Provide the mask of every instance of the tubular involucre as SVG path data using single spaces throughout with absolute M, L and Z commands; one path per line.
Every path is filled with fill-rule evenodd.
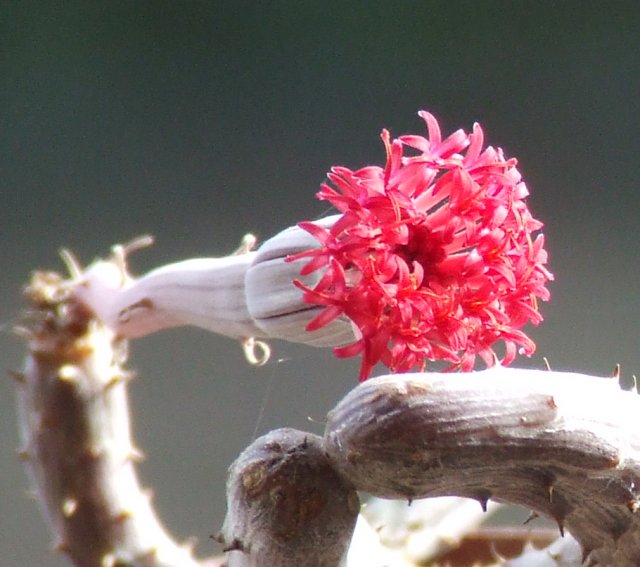
M 114 246 L 112 256 L 105 260 L 98 260 L 83 270 L 78 266 L 73 265 L 74 278 L 70 285 L 73 295 L 120 338 L 136 338 L 170 327 L 192 325 L 242 341 L 257 338 L 276 338 L 320 347 L 340 345 L 352 341 L 354 336 L 351 323 L 342 317 L 313 334 L 305 331 L 305 327 L 322 309 L 305 302 L 301 291 L 293 283 L 304 261 L 286 262 L 287 257 L 315 245 L 312 237 L 299 227 L 290 227 L 263 243 L 258 250 L 252 251 L 250 246 L 243 246 L 231 255 L 217 258 L 196 258 L 162 266 L 138 278 L 133 278 L 127 271 L 126 256 L 132 246 Z M 323 226 L 330 226 L 335 217 L 329 217 L 318 222 Z M 303 279 L 311 285 L 319 278 L 314 275 Z

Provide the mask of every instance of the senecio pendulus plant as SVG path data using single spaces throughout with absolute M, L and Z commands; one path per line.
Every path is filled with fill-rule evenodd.
M 385 167 L 371 166 L 354 171 L 334 166 L 317 197 L 330 202 L 341 213 L 318 222 L 302 222 L 266 242 L 258 251 L 219 259 L 190 260 L 167 266 L 134 281 L 127 275 L 123 261 L 99 262 L 77 277 L 76 296 L 122 337 L 135 337 L 170 326 L 192 324 L 243 339 L 279 337 L 322 346 L 336 342 L 335 354 L 341 357 L 362 354 L 360 380 L 366 380 L 379 360 L 395 373 L 424 369 L 427 361 L 447 361 L 450 369 L 472 370 L 477 354 L 491 367 L 497 359 L 492 346 L 499 341 L 505 342 L 504 367 L 514 360 L 517 350 L 531 356 L 536 346 L 520 329 L 529 321 L 537 325 L 542 320 L 536 300 L 550 298 L 545 284 L 553 277 L 545 266 L 547 258 L 542 234 L 535 235 L 543 224 L 532 217 L 526 205 L 527 189 L 513 159 L 506 159 L 501 149 L 483 148 L 483 130 L 476 124 L 471 135 L 459 130 L 443 140 L 436 118 L 426 112 L 419 112 L 428 127 L 429 137 L 405 136 L 392 140 L 387 129 L 382 134 L 387 156 Z M 316 275 L 310 282 L 301 278 Z
M 483 131 L 477 123 L 469 135 L 460 129 L 444 139 L 434 116 L 420 111 L 429 135 L 393 137 L 383 129 L 386 164 L 353 170 L 334 166 L 317 196 L 335 207 L 337 214 L 290 227 L 258 246 L 249 234 L 235 253 L 225 257 L 192 259 L 166 265 L 136 279 L 127 272 L 126 255 L 151 241 L 145 238 L 113 249 L 111 257 L 83 268 L 66 252 L 71 277 L 37 271 L 25 292 L 31 306 L 20 333 L 28 343 L 25 370 L 16 372 L 24 459 L 56 541 L 55 548 L 80 567 L 164 566 L 371 567 L 418 565 L 469 565 L 460 558 L 461 549 L 473 554 L 475 564 L 532 567 L 593 565 L 628 567 L 640 565 L 640 441 L 635 424 L 640 407 L 636 393 L 619 389 L 617 382 L 579 374 L 507 368 L 519 354 L 532 355 L 535 345 L 522 328 L 542 321 L 537 302 L 549 300 L 547 259 L 541 227 L 526 205 L 528 191 L 513 159 L 484 143 Z M 177 545 L 162 526 L 134 471 L 140 455 L 130 437 L 125 342 L 166 328 L 190 324 L 240 340 L 249 361 L 260 366 L 269 359 L 268 338 L 333 348 L 338 357 L 360 356 L 360 383 L 329 412 L 324 437 L 287 428 L 273 431 L 253 442 L 231 466 L 227 487 L 228 514 L 217 538 L 224 546 L 225 557 L 197 560 L 188 546 Z M 496 552 L 500 539 L 523 540 L 522 533 L 510 531 L 465 541 L 465 533 L 476 527 L 490 500 L 517 503 L 556 521 L 564 538 L 556 540 L 541 529 L 526 532 L 526 539 L 549 546 L 540 550 L 528 545 L 511 559 Z M 464 497 L 481 503 L 471 511 L 466 500 L 436 500 L 397 509 L 393 503 L 438 496 Z M 358 492 L 374 497 L 361 512 Z M 371 378 L 379 362 L 392 373 Z M 478 357 L 489 368 L 473 373 Z M 459 373 L 426 372 L 435 367 Z

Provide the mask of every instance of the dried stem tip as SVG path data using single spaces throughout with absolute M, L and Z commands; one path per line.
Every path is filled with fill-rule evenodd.
M 229 551 L 229 567 L 298 567 L 302 565 L 310 567 L 338 567 L 346 554 L 359 510 L 359 502 L 356 492 L 340 478 L 330 465 L 322 449 L 322 439 L 314 435 L 291 429 L 278 429 L 260 438 L 245 450 L 230 468 L 227 490 L 228 511 L 220 538 Z

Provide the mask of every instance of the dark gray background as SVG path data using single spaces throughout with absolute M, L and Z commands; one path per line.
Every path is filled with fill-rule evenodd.
M 481 121 L 489 141 L 517 157 L 532 193 L 531 208 L 545 224 L 553 271 L 552 302 L 542 306 L 547 321 L 530 333 L 538 342 L 538 355 L 519 364 L 541 367 L 544 354 L 555 368 L 608 374 L 618 361 L 627 375 L 640 371 L 638 282 L 640 278 L 638 244 L 640 87 L 639 16 L 633 2 L 387 2 L 323 2 L 221 3 L 215 2 L 3 3 L 0 13 L 0 96 L 1 138 L 0 167 L 1 367 L 20 367 L 23 345 L 9 332 L 20 310 L 20 289 L 32 268 L 63 269 L 56 253 L 61 244 L 74 250 L 84 262 L 107 252 L 110 245 L 147 232 L 157 236 L 157 245 L 132 259 L 137 273 L 176 259 L 228 253 L 248 230 L 264 238 L 300 220 L 314 218 L 326 209 L 313 195 L 332 164 L 356 167 L 385 159 L 378 132 L 388 126 L 394 134 L 423 131 L 415 111 L 425 107 L 436 114 L 447 132 Z M 283 424 L 320 432 L 325 413 L 355 382 L 357 363 L 335 361 L 330 353 L 276 342 L 274 362 L 259 370 L 248 366 L 237 343 L 196 330 L 173 330 L 133 343 L 131 365 L 141 376 L 132 386 L 135 438 L 150 457 L 140 469 L 145 483 L 155 488 L 157 506 L 170 529 L 180 537 L 198 536 L 203 553 L 215 550 L 207 536 L 219 529 L 224 512 L 225 468 L 256 435 Z M 18 445 L 12 382 L 1 381 L 0 564 L 10 566 L 60 566 L 65 563 L 48 552 L 50 537 L 35 504 L 27 498 L 28 483 L 14 452 Z

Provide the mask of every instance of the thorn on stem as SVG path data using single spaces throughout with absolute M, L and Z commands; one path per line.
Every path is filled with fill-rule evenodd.
M 614 379 L 619 380 L 621 375 L 621 366 L 618 362 L 614 367 L 611 377 Z
M 233 538 L 233 540 L 227 545 L 223 548 L 223 552 L 228 553 L 226 552 L 235 551 L 245 551 L 245 547 L 243 543 L 237 538 Z
M 64 554 L 68 554 L 70 551 L 70 545 L 63 541 L 60 542 L 53 545 L 53 550 L 55 553 Z
M 480 499 L 479 502 L 484 513 L 488 512 L 487 511 L 488 499 Z
M 59 368 L 57 375 L 58 380 L 69 383 L 75 383 L 80 375 L 80 371 L 77 366 L 71 365 L 64 365 Z
M 120 384 L 128 382 L 134 378 L 134 373 L 132 372 L 118 371 L 107 381 L 104 387 L 104 390 L 107 391 L 116 386 Z
M 553 484 L 549 484 L 546 488 L 548 496 L 548 500 L 550 504 L 553 503 L 554 488 Z
M 639 500 L 634 498 L 634 499 L 629 500 L 627 503 L 627 507 L 631 513 L 635 514 L 640 508 L 640 502 Z
M 135 447 L 131 447 L 127 455 L 126 460 L 127 462 L 138 463 L 142 462 L 147 458 L 143 451 Z
M 232 252 L 232 255 L 242 255 L 248 253 L 254 249 L 257 243 L 257 237 L 250 233 L 244 235 L 238 248 Z
M 116 525 L 121 525 L 132 517 L 132 512 L 128 510 L 123 510 L 112 518 L 113 523 Z
M 180 548 L 184 550 L 188 555 L 192 555 L 196 546 L 198 542 L 198 538 L 194 536 L 187 538 L 185 541 L 180 544 Z
M 486 489 L 482 489 L 477 491 L 473 494 L 473 498 L 478 501 L 483 511 L 483 512 L 487 512 L 488 502 L 492 496 L 492 492 Z
M 59 254 L 70 276 L 72 281 L 80 280 L 83 272 L 83 269 L 81 264 L 77 258 L 68 248 L 62 248 L 59 250 Z
M 63 501 L 62 508 L 62 513 L 65 518 L 69 518 L 73 516 L 77 510 L 78 506 L 78 501 L 74 498 L 67 498 Z

